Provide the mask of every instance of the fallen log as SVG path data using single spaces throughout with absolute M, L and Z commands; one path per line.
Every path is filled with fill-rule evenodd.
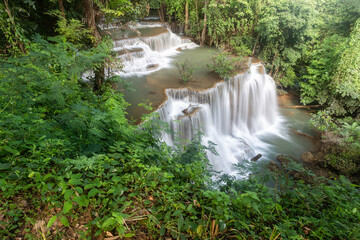
M 297 105 L 293 106 L 282 106 L 280 107 L 287 108 L 295 109 L 300 108 L 306 108 L 308 109 L 313 108 L 317 108 L 323 106 L 321 105 Z
M 293 128 L 290 129 L 296 134 L 306 137 L 312 139 L 316 139 L 314 137 L 310 135 L 299 131 Z

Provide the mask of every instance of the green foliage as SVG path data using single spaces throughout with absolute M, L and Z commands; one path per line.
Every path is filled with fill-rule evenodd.
M 188 59 L 184 61 L 186 62 L 180 63 L 176 63 L 177 68 L 180 76 L 180 78 L 179 78 L 182 83 L 185 84 L 192 80 L 193 79 L 192 76 L 194 72 L 195 69 L 191 66 L 189 60 L 188 62 Z
M 328 35 L 332 35 L 336 34 L 341 35 L 346 37 L 350 34 L 353 27 L 354 27 L 355 23 L 360 17 L 360 5 L 359 1 L 355 0 L 331 0 L 320 3 L 319 7 L 322 11 L 321 16 L 323 23 L 322 30 L 323 34 Z
M 301 99 L 302 103 L 307 104 L 314 102 L 322 104 L 326 103 L 330 97 L 332 89 L 330 84 L 333 79 L 343 51 L 346 45 L 346 39 L 338 35 L 334 35 L 326 38 L 320 43 L 319 43 L 311 53 L 312 55 L 310 62 L 310 64 L 307 68 L 308 74 L 303 77 L 307 80 L 300 83 L 301 91 Z
M 292 67 L 288 67 L 285 72 L 283 76 L 278 79 L 279 82 L 281 87 L 285 87 L 285 88 L 293 86 L 297 80 L 298 79 L 295 73 L 293 68 Z
M 335 114 L 347 114 L 347 113 L 356 115 L 360 113 L 360 72 L 359 68 L 360 62 L 360 48 L 359 44 L 360 38 L 360 17 L 356 23 L 350 37 L 349 46 L 345 50 L 342 55 L 337 70 L 333 84 L 335 91 L 334 91 L 337 96 L 335 103 L 331 103 L 331 106 L 338 105 L 338 108 L 332 108 Z
M 295 67 L 296 62 L 300 59 L 306 49 L 306 43 L 310 42 L 314 36 L 314 28 L 317 23 L 317 13 L 313 6 L 311 0 L 292 1 L 288 0 L 282 0 L 280 1 L 274 1 L 270 2 L 270 5 L 263 9 L 259 22 L 256 28 L 257 33 L 259 37 L 259 46 L 258 53 L 261 59 L 265 61 L 267 69 L 270 69 L 270 74 L 274 77 L 282 77 L 289 67 Z
M 21 54 L 24 50 L 24 43 L 28 42 L 26 35 L 26 31 L 24 27 L 20 23 L 20 18 L 21 14 L 27 14 L 26 5 L 21 6 L 13 6 L 11 2 L 6 4 L 2 1 L 0 4 L 0 34 L 1 38 L 0 42 L 1 50 L 11 55 L 16 55 Z M 29 5 L 35 4 L 32 1 L 28 1 Z
M 232 52 L 238 55 L 239 56 L 247 56 L 252 55 L 252 50 L 251 52 L 250 47 L 254 45 L 254 39 L 250 36 L 235 36 L 230 39 L 230 45 L 232 49 Z
M 222 53 L 212 57 L 211 62 L 208 66 L 211 70 L 217 73 L 221 78 L 226 79 L 230 78 L 233 74 L 235 70 L 235 62 L 236 60 L 228 53 Z
M 95 0 L 96 4 L 97 4 L 104 15 L 106 21 L 110 22 L 115 18 L 120 20 L 125 23 L 130 21 L 134 21 L 138 19 L 140 19 L 146 16 L 147 12 L 147 1 L 143 0 L 132 1 L 128 0 L 113 0 L 102 2 L 104 1 Z
M 29 48 L 29 53 L 25 56 L 1 61 L 0 67 L 1 71 L 0 96 L 0 101 L 2 108 L 0 131 L 3 141 L 3 147 L 17 149 L 22 155 L 36 157 L 39 153 L 41 157 L 46 152 L 51 156 L 59 155 L 63 156 L 76 149 L 81 152 L 89 148 L 94 148 L 100 150 L 106 146 L 98 144 L 98 140 L 107 138 L 110 142 L 119 138 L 119 131 L 112 131 L 110 125 L 118 125 L 126 121 L 122 111 L 126 105 L 121 97 L 110 93 L 104 94 L 100 99 L 79 86 L 82 82 L 81 75 L 88 68 L 95 67 L 107 57 L 109 45 L 102 43 L 97 48 L 79 52 L 72 44 L 64 42 L 62 38 L 52 38 L 54 45 L 38 36 Z M 32 146 L 38 141 L 41 147 L 33 149 Z M 4 159 L 12 156 L 8 153 L 3 152 Z M 87 102 L 92 101 L 92 106 Z
M 91 32 L 90 30 L 85 28 L 84 24 L 80 21 L 75 19 L 72 19 L 68 20 L 60 15 L 59 16 L 59 21 L 57 22 L 58 26 L 56 30 L 61 36 L 65 37 L 66 40 L 75 44 L 80 44 L 80 43 L 85 41 L 88 39 L 92 39 L 93 42 L 95 40 L 93 39 L 92 38 Z
M 340 116 L 355 115 L 359 114 L 360 108 L 359 102 L 360 98 L 360 75 L 358 70 L 360 51 L 358 45 L 360 29 L 360 21 L 357 22 L 349 39 L 335 35 L 326 38 L 319 44 L 318 44 L 313 52 L 313 56 L 307 69 L 308 73 L 305 77 L 307 78 L 304 82 L 300 83 L 302 94 L 302 102 L 307 104 L 315 101 L 327 107 L 331 114 Z
M 210 1 L 206 12 L 208 16 L 208 24 L 207 22 L 208 33 L 211 38 L 211 42 L 215 43 L 217 45 L 225 45 L 230 44 L 231 38 L 233 41 L 233 47 L 235 43 L 232 37 L 239 36 L 247 36 L 251 34 L 253 30 L 254 18 L 254 14 L 251 8 L 250 1 L 244 0 L 232 0 L 230 1 Z M 238 46 L 241 47 L 242 45 Z
M 360 163 L 359 159 L 360 153 L 360 145 L 359 141 L 360 137 L 360 120 L 349 118 L 337 119 L 330 117 L 330 112 L 321 111 L 312 116 L 312 124 L 322 132 L 323 141 L 329 146 L 328 154 L 325 156 L 324 163 L 344 175 L 350 176 L 358 174 L 360 170 Z

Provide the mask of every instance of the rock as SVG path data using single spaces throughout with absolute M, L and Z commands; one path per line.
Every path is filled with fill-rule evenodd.
M 183 49 L 180 47 L 175 50 L 177 51 L 181 51 Z
M 159 66 L 159 64 L 150 64 L 147 66 L 147 70 L 154 70 L 158 68 Z
M 259 154 L 257 155 L 250 160 L 253 161 L 254 161 L 254 162 L 261 158 L 262 156 L 263 155 Z
M 288 156 L 284 155 L 277 155 L 276 158 L 283 166 L 285 164 L 286 165 L 291 161 L 295 161 L 294 159 Z
M 302 160 L 307 163 L 310 163 L 314 161 L 314 156 L 311 152 L 307 152 L 302 155 Z
M 275 172 L 279 172 L 279 170 L 280 170 L 278 165 L 275 163 L 277 162 L 271 161 L 267 164 L 267 167 L 270 171 Z

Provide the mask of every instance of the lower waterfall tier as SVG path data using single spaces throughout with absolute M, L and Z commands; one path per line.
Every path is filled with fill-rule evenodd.
M 198 91 L 187 89 L 168 89 L 166 92 L 168 99 L 162 107 L 158 110 L 160 115 L 160 120 L 168 122 L 172 132 L 177 134 L 164 134 L 163 138 L 168 144 L 173 145 L 177 138 L 190 140 L 200 131 L 204 134 L 203 143 L 206 144 L 210 141 L 216 144 L 215 148 L 219 156 L 208 153 L 209 160 L 216 170 L 231 174 L 235 174 L 233 165 L 238 163 L 245 159 L 250 159 L 256 155 L 254 148 L 260 144 L 262 144 L 259 135 L 276 132 L 277 126 L 281 121 L 277 106 L 275 83 L 271 77 L 265 74 L 264 67 L 260 64 L 252 64 L 249 70 L 244 74 L 240 74 L 232 78 L 228 81 L 219 83 L 213 88 L 205 91 Z

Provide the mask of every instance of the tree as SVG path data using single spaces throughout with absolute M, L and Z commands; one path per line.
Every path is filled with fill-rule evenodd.
M 279 1 L 272 1 L 269 6 L 262 8 L 262 12 L 260 18 L 258 26 L 255 28 L 259 37 L 258 47 L 257 53 L 265 62 L 270 74 L 275 78 L 278 77 L 284 77 L 286 70 L 290 67 L 294 67 L 296 63 L 302 56 L 308 44 L 314 37 L 315 33 L 314 29 L 317 23 L 317 13 L 313 6 L 313 0 L 301 0 L 297 1 L 287 0 L 281 0 Z
M 346 48 L 341 57 L 334 80 L 331 85 L 335 88 L 334 94 L 334 98 L 330 106 L 333 113 L 342 115 L 349 114 L 355 115 L 360 114 L 360 47 L 360 17 L 355 24 L 354 28 L 350 36 L 349 46 Z
M 323 41 L 316 45 L 314 50 L 310 53 L 311 55 L 310 65 L 307 68 L 307 74 L 303 76 L 304 80 L 300 82 L 301 92 L 301 102 L 304 104 L 309 104 L 315 102 L 322 104 L 326 103 L 331 95 L 332 88 L 331 83 L 333 79 L 341 57 L 341 55 L 345 48 L 347 41 L 347 39 L 338 35 L 334 35 L 326 38 Z

